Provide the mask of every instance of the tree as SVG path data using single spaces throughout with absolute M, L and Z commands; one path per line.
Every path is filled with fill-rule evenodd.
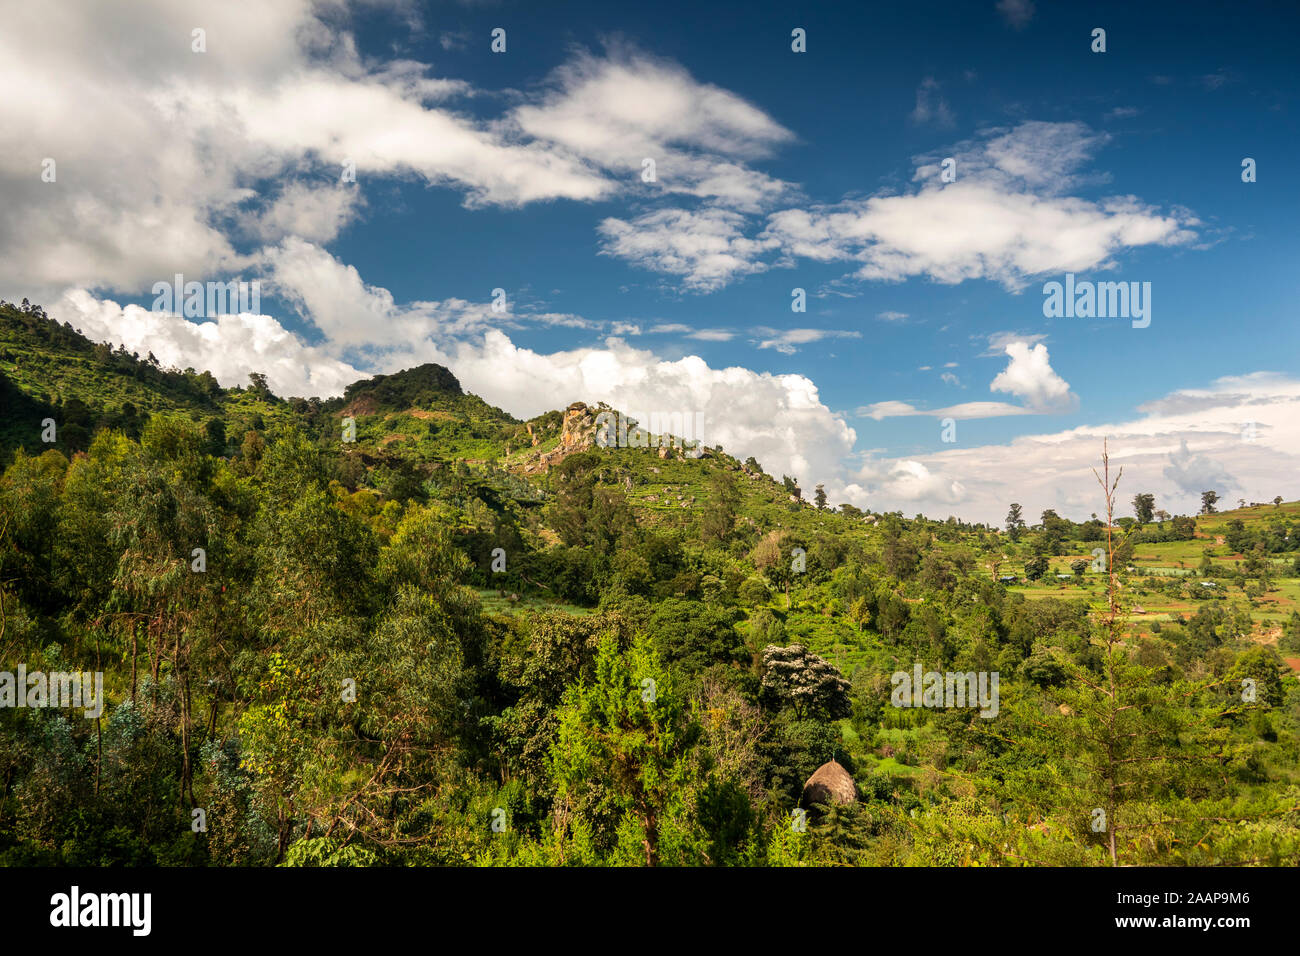
M 830 720 L 848 716 L 853 711 L 848 693 L 851 684 L 828 662 L 801 645 L 796 644 L 788 647 L 769 645 L 763 650 L 763 668 L 762 691 L 765 698 L 779 707 L 792 707 L 797 720 L 815 716 Z
M 1024 567 L 1024 572 L 1027 579 L 1033 581 L 1039 580 L 1046 574 L 1050 566 L 1049 560 L 1044 556 L 1037 556 L 1025 562 Z
M 1154 516 L 1154 510 L 1155 496 L 1150 493 L 1138 493 L 1133 499 L 1134 513 L 1139 524 L 1144 525 L 1151 522 Z
M 734 527 L 737 509 L 740 502 L 740 496 L 735 477 L 732 473 L 723 469 L 716 469 L 709 478 L 708 489 L 708 500 L 711 506 L 706 509 L 701 521 L 701 535 L 706 542 L 724 542 Z
M 702 840 L 692 809 L 699 779 L 692 753 L 700 734 L 672 677 L 647 641 L 638 638 L 625 652 L 611 635 L 601 640 L 596 656 L 594 681 L 571 685 L 558 712 L 558 728 L 549 759 L 556 788 L 557 815 L 576 844 L 591 846 L 599 856 L 613 863 L 638 860 L 648 866 L 699 862 L 691 854 L 692 845 Z M 665 844 L 674 852 L 671 859 L 661 859 L 661 846 Z
M 1283 499 L 1282 495 L 1277 495 L 1272 501 L 1276 508 L 1282 503 Z
M 823 484 L 817 484 L 815 488 L 814 501 L 818 510 L 825 510 L 827 503 L 827 496 Z
M 599 486 L 600 458 L 592 451 L 567 456 L 552 472 L 556 494 L 551 506 L 552 525 L 565 545 L 588 547 L 600 554 L 608 554 L 626 534 L 635 529 L 636 521 L 623 496 L 616 491 Z
M 1026 807 L 1050 807 L 1065 820 L 1051 825 L 1080 835 L 1065 837 L 1072 843 L 1092 844 L 1083 859 L 1101 851 L 1112 865 L 1142 861 L 1145 853 L 1189 863 L 1223 863 L 1223 852 L 1205 841 L 1217 829 L 1233 842 L 1241 820 L 1220 811 L 1208 817 L 1198 814 L 1190 798 L 1221 794 L 1226 786 L 1234 750 L 1220 718 L 1242 707 L 1216 694 L 1233 693 L 1231 679 L 1174 684 L 1158 680 L 1152 669 L 1135 663 L 1126 635 L 1126 613 L 1120 608 L 1114 564 L 1114 537 L 1108 533 L 1107 549 L 1111 556 L 1106 605 L 1090 642 L 1097 666 L 1087 668 L 1065 657 L 1058 660 L 1065 670 L 1060 685 L 1012 700 L 1007 707 L 1008 725 L 999 726 L 1000 743 L 1012 742 L 1018 754 L 1034 756 L 1009 775 L 1007 790 L 1023 792 Z M 1106 496 L 1108 526 L 1113 525 L 1114 494 L 1123 471 L 1111 481 L 1108 454 L 1103 451 L 1103 473 L 1096 476 Z M 1231 857 L 1269 855 L 1268 837 L 1248 837 L 1232 845 Z
M 266 374 L 259 372 L 252 372 L 249 374 L 250 386 L 250 390 L 258 398 L 270 401 L 274 400 L 275 397 L 270 389 Z
M 871 615 L 873 603 L 868 595 L 863 595 L 851 603 L 849 617 L 858 627 L 860 631 L 864 631 L 871 621 Z
M 1012 503 L 1006 519 L 1006 529 L 1012 542 L 1018 542 L 1025 525 L 1022 515 L 1022 509 L 1020 504 L 1016 503 Z
M 1211 514 L 1216 513 L 1215 503 L 1220 499 L 1216 491 L 1210 490 L 1201 492 L 1201 505 L 1200 514 Z

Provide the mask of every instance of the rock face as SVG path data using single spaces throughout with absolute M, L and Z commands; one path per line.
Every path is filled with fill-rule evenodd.
M 805 806 L 834 803 L 846 804 L 856 802 L 857 796 L 856 785 L 847 770 L 835 760 L 831 760 L 818 768 L 804 785 L 802 802 Z
M 585 402 L 577 401 L 569 405 L 564 411 L 558 445 L 552 450 L 533 459 L 522 467 L 526 474 L 541 473 L 558 464 L 570 455 L 597 447 L 598 414 L 609 409 L 591 408 Z M 655 436 L 655 444 L 645 446 L 647 453 L 653 452 L 661 460 L 677 459 L 681 460 L 715 456 L 715 452 L 701 445 L 691 449 L 682 446 L 680 437 L 671 446 L 659 444 L 668 436 Z M 626 436 L 611 424 L 608 438 L 611 444 L 626 440 Z M 529 425 L 529 433 L 535 446 L 539 442 Z M 651 472 L 658 473 L 658 469 L 652 468 Z
M 579 401 L 569 405 L 564 412 L 559 443 L 553 450 L 541 455 L 523 468 L 526 474 L 541 473 L 558 464 L 570 455 L 587 450 L 595 446 L 596 422 L 595 416 L 585 403 Z M 534 445 L 538 441 L 534 438 Z
M 596 418 L 585 403 L 579 401 L 569 405 L 564 412 L 559 448 L 565 455 L 587 450 L 595 444 Z

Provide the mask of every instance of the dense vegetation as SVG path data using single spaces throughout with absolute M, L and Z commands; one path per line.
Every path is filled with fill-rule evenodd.
M 91 342 L 28 305 L 0 305 L 0 465 L 0 671 L 103 671 L 107 704 L 99 717 L 51 707 L 0 708 L 0 864 L 318 865 L 419 864 L 1297 864 L 1300 847 L 1300 508 L 1277 501 L 1224 513 L 1159 518 L 1140 493 L 1131 518 L 1100 516 L 1077 524 L 1048 511 L 1032 526 L 1014 505 L 1005 529 L 807 502 L 795 476 L 776 479 L 714 447 L 697 460 L 674 450 L 567 445 L 565 412 L 520 422 L 463 391 L 450 371 L 432 366 L 355 383 L 340 400 L 278 399 L 258 374 L 241 390 Z M 1000 674 L 1000 710 L 895 707 L 890 675 L 922 669 Z M 832 757 L 853 775 L 860 799 L 799 814 L 805 780 Z

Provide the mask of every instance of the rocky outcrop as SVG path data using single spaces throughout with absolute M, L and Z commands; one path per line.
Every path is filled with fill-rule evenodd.
M 595 416 L 585 403 L 579 401 L 569 405 L 564 412 L 559 448 L 565 455 L 587 450 L 595 445 L 596 421 Z
M 596 419 L 590 408 L 582 401 L 571 403 L 564 411 L 560 437 L 558 445 L 550 451 L 542 454 L 524 466 L 524 473 L 529 474 L 541 473 L 558 464 L 570 455 L 588 450 L 595 446 L 596 426 Z
M 577 401 L 572 403 L 564 410 L 559 441 L 554 448 L 529 460 L 523 467 L 525 474 L 539 474 L 558 464 L 570 455 L 596 448 L 599 429 L 597 420 L 599 413 L 610 411 L 607 406 L 589 407 L 585 402 Z M 669 440 L 669 436 L 654 436 L 654 444 L 644 446 L 647 452 L 655 454 L 659 460 L 683 460 L 717 456 L 714 451 L 702 445 L 691 448 L 683 447 L 680 437 L 673 440 L 671 445 L 661 445 L 660 441 Z M 619 431 L 619 425 L 611 425 L 608 436 L 610 443 L 626 441 L 626 434 Z M 539 441 L 533 436 L 534 446 Z

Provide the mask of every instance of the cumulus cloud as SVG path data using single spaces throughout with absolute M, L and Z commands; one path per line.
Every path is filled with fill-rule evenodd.
M 271 316 L 245 313 L 217 316 L 205 322 L 193 322 L 178 315 L 97 299 L 83 290 L 70 290 L 48 311 L 62 321 L 68 321 L 94 341 L 107 341 L 143 355 L 152 353 L 164 367 L 210 370 L 223 386 L 247 385 L 249 372 L 264 371 L 274 392 L 281 395 L 340 395 L 344 387 L 366 374 L 333 356 L 328 348 L 306 345 Z
M 1021 400 L 1021 405 L 993 401 L 970 402 L 929 410 L 921 409 L 909 403 L 893 400 L 874 403 L 857 409 L 855 414 L 878 421 L 888 418 L 926 416 L 962 420 L 1036 414 L 1058 414 L 1075 410 L 1079 402 L 1067 383 L 1052 369 L 1047 347 L 1035 341 L 1041 337 L 1009 338 L 1000 333 L 992 337 L 1010 359 L 1007 366 L 990 382 L 990 390 L 1008 393 Z M 960 385 L 959 379 L 952 373 L 944 372 L 940 379 L 950 385 Z M 944 368 L 956 367 L 956 363 L 949 362 Z M 922 366 L 921 371 L 931 370 L 930 366 Z
M 493 118 L 455 108 L 479 92 L 461 80 L 436 76 L 428 65 L 404 59 L 376 65 L 362 58 L 330 5 L 303 0 L 270 0 L 249 6 L 203 5 L 206 53 L 190 50 L 196 11 L 161 0 L 142 0 L 117 10 L 86 0 L 67 0 L 75 15 L 56 17 L 30 6 L 12 9 L 0 42 L 0 126 L 24 130 L 24 148 L 0 152 L 0 289 L 50 301 L 68 286 L 138 295 L 156 280 L 179 272 L 204 279 L 237 273 L 260 260 L 234 242 L 240 236 L 274 244 L 288 237 L 328 244 L 355 218 L 367 185 L 381 178 L 414 178 L 461 191 L 467 205 L 516 206 L 549 199 L 588 201 L 637 192 L 642 159 L 655 159 L 659 180 L 645 193 L 690 195 L 728 209 L 756 211 L 786 194 L 790 186 L 749 166 L 794 136 L 761 110 L 718 86 L 697 82 L 680 66 L 619 46 L 603 57 L 578 52 L 538 89 L 515 94 L 515 105 Z M 676 254 L 650 263 L 704 286 L 751 270 L 754 242 L 710 210 L 674 227 L 675 231 L 721 237 L 731 250 L 695 249 L 682 237 Z M 609 250 L 639 255 L 637 245 L 611 224 Z M 55 161 L 55 182 L 40 179 L 45 157 Z
M 66 0 L 64 16 L 31 5 L 9 8 L 0 42 L 0 127 L 23 131 L 24 147 L 0 152 L 0 289 L 51 300 L 68 285 L 138 294 L 155 280 L 178 272 L 205 278 L 241 269 L 249 261 L 231 242 L 230 226 L 271 242 L 290 234 L 321 242 L 331 240 L 356 212 L 356 192 L 377 176 L 413 176 L 462 190 L 468 203 L 510 205 L 555 198 L 590 200 L 608 196 L 618 187 L 606 172 L 555 142 L 530 137 L 506 117 L 491 122 L 455 111 L 448 103 L 473 91 L 461 81 L 432 76 L 427 65 L 399 60 L 376 68 L 363 61 L 350 34 L 336 28 L 330 6 L 305 0 L 266 0 L 253 5 L 205 4 L 200 11 L 163 0 L 143 0 L 114 8 L 88 0 Z M 191 51 L 191 31 L 199 20 L 206 31 L 206 53 Z M 355 162 L 357 183 L 340 184 L 344 162 Z M 42 182 L 42 161 L 55 161 L 55 182 Z
M 1162 473 L 1180 490 L 1192 495 L 1207 490 L 1225 491 L 1236 486 L 1235 480 L 1222 464 L 1205 454 L 1193 454 L 1184 438 L 1176 451 L 1171 451 L 1168 457 L 1169 463 Z
M 965 499 L 966 489 L 961 481 L 932 472 L 922 461 L 904 458 L 890 461 L 869 461 L 854 474 L 854 481 L 845 488 L 845 495 L 850 499 L 849 503 L 869 501 L 896 503 L 900 507 L 920 502 L 931 502 L 943 505 L 957 504 Z M 873 506 L 883 510 L 880 503 Z
M 869 461 L 856 482 L 859 490 L 851 501 L 861 507 L 963 517 L 998 524 L 1005 513 L 1012 488 L 1028 514 L 1036 515 L 1047 507 L 1077 519 L 1102 509 L 1101 491 L 1090 469 L 1098 465 L 1103 441 L 1108 439 L 1112 468 L 1124 467 L 1119 493 L 1123 502 L 1139 491 L 1155 493 L 1158 506 L 1173 513 L 1196 513 L 1200 492 L 1208 489 L 1253 500 L 1300 497 L 1300 381 L 1280 374 L 1264 372 L 1218 379 L 1206 388 L 1178 391 L 1146 406 L 1130 419 L 1078 427 L 1060 432 L 1021 436 L 1006 444 L 966 444 L 960 427 L 954 448 L 907 459 L 921 462 L 940 491 L 905 499 L 888 479 L 895 460 Z M 953 500 L 952 482 L 962 485 L 960 500 Z
M 382 355 L 402 351 L 408 344 L 428 338 L 475 335 L 492 328 L 521 328 L 532 324 L 598 330 L 602 324 L 572 314 L 520 309 L 507 295 L 499 312 L 492 301 L 476 302 L 455 298 L 398 304 L 387 289 L 366 284 L 355 267 L 344 263 L 320 246 L 293 237 L 263 251 L 259 261 L 269 272 L 271 287 L 295 307 L 306 321 L 319 330 L 334 348 Z
M 1057 194 L 1083 181 L 1076 171 L 1106 139 L 1081 124 L 1031 122 L 1009 130 L 994 130 L 956 150 L 957 182 L 941 183 L 938 162 L 922 161 L 915 174 L 920 187 L 909 193 L 848 200 L 839 204 L 787 209 L 772 213 L 758 239 L 775 241 L 784 253 L 823 262 L 856 261 L 858 279 L 896 281 L 919 275 L 951 285 L 969 279 L 988 278 L 1016 290 L 1034 275 L 1109 267 L 1117 253 L 1136 246 L 1182 244 L 1193 240 L 1195 220 L 1181 212 L 1164 213 L 1128 195 L 1094 201 Z
M 1074 410 L 1078 404 L 1077 396 L 1072 393 L 1068 384 L 1051 367 L 1047 347 L 1040 343 L 1032 346 L 1022 341 L 1007 343 L 1004 350 L 1010 358 L 1009 364 L 990 384 L 990 390 L 1009 393 L 1022 400 L 1029 410 L 1041 413 L 1060 413 Z

